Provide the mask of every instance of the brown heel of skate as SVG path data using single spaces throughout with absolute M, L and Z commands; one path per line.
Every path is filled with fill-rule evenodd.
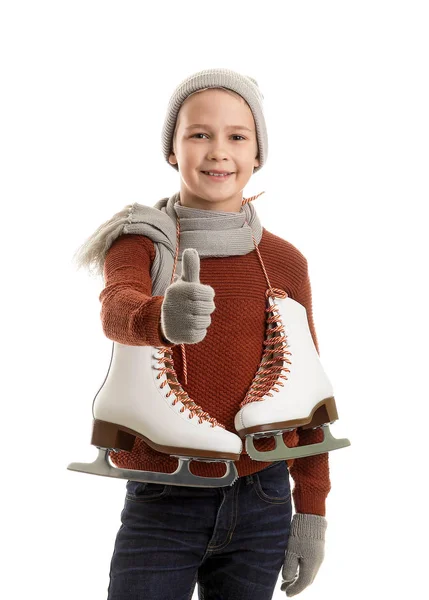
M 309 429 L 318 427 L 324 424 L 332 423 L 338 419 L 338 414 L 334 398 L 333 396 L 323 400 L 317 405 L 316 405 L 312 415 L 311 421 L 304 425 L 299 425 L 303 429 Z
M 133 448 L 136 437 L 137 436 L 126 429 L 128 428 L 111 423 L 95 419 L 93 423 L 93 428 L 91 440 L 91 444 L 100 448 L 108 448 L 127 451 L 131 452 Z

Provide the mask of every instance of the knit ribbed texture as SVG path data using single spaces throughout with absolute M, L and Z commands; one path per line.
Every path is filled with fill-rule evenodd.
M 178 165 L 169 163 L 168 159 L 172 149 L 172 141 L 177 118 L 181 105 L 189 95 L 200 89 L 218 87 L 223 87 L 233 90 L 243 97 L 251 109 L 255 123 L 260 165 L 254 167 L 254 173 L 261 169 L 267 160 L 268 152 L 268 137 L 263 108 L 263 96 L 255 79 L 232 70 L 219 68 L 221 69 L 207 69 L 196 73 L 188 77 L 176 87 L 169 101 L 162 131 L 162 150 L 166 161 L 178 171 Z
M 200 283 L 211 285 L 215 291 L 215 309 L 205 338 L 197 344 L 187 344 L 188 383 L 185 387 L 183 378 L 181 347 L 169 344 L 161 337 L 160 314 L 163 296 L 152 297 L 151 265 L 155 257 L 154 243 L 147 236 L 128 234 L 118 237 L 108 251 L 104 266 L 105 287 L 100 295 L 102 328 L 108 339 L 129 345 L 171 346 L 175 368 L 179 382 L 193 400 L 225 426 L 227 430 L 235 433 L 234 418 L 260 364 L 265 336 L 265 302 L 264 295 L 267 285 L 256 250 L 240 256 L 208 257 L 200 259 Z M 318 345 L 313 320 L 310 283 L 306 259 L 293 245 L 264 229 L 259 247 L 272 287 L 284 289 L 291 297 L 305 306 L 312 336 L 318 351 Z M 328 453 L 287 461 L 294 481 L 293 498 L 297 512 L 325 515 L 325 501 L 330 489 Z M 137 438 L 132 452 L 109 453 L 111 460 L 117 467 L 170 473 L 176 470 L 178 460 L 153 449 Z M 300 441 L 295 430 L 283 434 L 284 443 L 292 447 L 320 441 L 321 430 L 300 430 Z M 273 463 L 252 460 L 247 454 L 243 443 L 242 456 L 235 464 L 240 477 L 259 471 Z M 192 462 L 190 468 L 195 475 L 219 477 L 225 473 L 225 465 L 218 463 Z M 254 439 L 255 447 L 261 451 L 273 450 L 275 446 L 274 438 Z
M 292 521 L 290 535 L 299 537 L 300 538 L 310 538 L 310 540 L 318 540 L 325 541 L 325 534 L 327 526 L 327 522 L 325 518 L 321 519 L 319 515 L 309 514 L 296 514 Z

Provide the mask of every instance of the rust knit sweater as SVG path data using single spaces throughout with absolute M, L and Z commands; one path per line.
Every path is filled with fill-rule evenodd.
M 175 369 L 179 383 L 192 399 L 213 417 L 223 424 L 227 430 L 235 433 L 234 418 L 259 366 L 265 335 L 265 291 L 268 286 L 255 249 L 245 255 L 221 257 L 204 257 L 200 259 L 200 281 L 213 287 L 215 294 L 215 307 L 205 338 L 197 344 L 186 345 L 188 383 L 184 385 L 180 345 L 169 344 L 162 335 L 160 328 L 160 314 L 163 296 L 152 296 L 151 266 L 155 256 L 154 244 L 147 236 L 126 233 L 117 238 L 107 252 L 104 268 L 105 286 L 100 295 L 102 328 L 107 338 L 128 345 L 166 346 L 172 349 Z M 313 320 L 311 290 L 306 257 L 290 243 L 264 229 L 258 248 L 272 287 L 284 289 L 291 298 L 305 306 L 311 332 L 317 351 L 319 351 Z M 287 461 L 294 484 L 292 492 L 296 512 L 326 516 L 325 503 L 330 487 L 328 453 Z M 110 454 L 111 460 L 118 467 L 171 473 L 177 469 L 178 460 L 153 449 L 137 437 L 133 449 Z M 291 446 L 303 445 L 323 440 L 323 433 L 319 430 L 295 430 L 283 434 L 284 443 Z M 246 453 L 243 442 L 242 456 L 235 464 L 240 477 L 254 473 L 273 463 L 254 461 Z M 193 461 L 190 468 L 197 475 L 220 477 L 225 473 L 225 465 L 220 463 L 205 463 Z M 256 448 L 261 451 L 275 449 L 274 437 L 253 440 Z

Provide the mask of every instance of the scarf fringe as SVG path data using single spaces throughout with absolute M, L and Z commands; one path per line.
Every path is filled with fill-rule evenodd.
M 104 273 L 104 263 L 107 252 L 116 238 L 125 233 L 126 225 L 132 223 L 132 217 L 135 204 L 129 204 L 98 227 L 92 235 L 78 248 L 73 257 L 73 259 L 78 269 L 82 268 L 87 268 L 90 274 L 103 277 Z

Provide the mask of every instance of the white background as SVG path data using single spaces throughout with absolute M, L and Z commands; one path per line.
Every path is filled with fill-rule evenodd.
M 270 153 L 265 167 L 249 181 L 244 198 L 266 190 L 254 205 L 265 228 L 296 245 L 308 259 L 313 295 L 314 315 L 322 362 L 333 383 L 340 419 L 331 428 L 334 435 L 351 439 L 351 447 L 329 454 L 332 488 L 327 500 L 326 557 L 314 582 L 300 597 L 340 599 L 423 597 L 426 586 L 427 541 L 428 295 L 427 274 L 429 121 L 427 3 L 414 1 L 304 2 L 164 2 L 60 1 L 19 2 L 2 2 L 0 12 L 1 107 L 0 116 L 2 226 L 1 230 L 3 366 L 2 373 L 2 598 L 27 598 L 101 600 L 107 598 L 109 566 L 125 496 L 125 481 L 74 473 L 65 469 L 70 461 L 92 461 L 97 451 L 90 443 L 92 401 L 107 373 L 112 343 L 102 333 L 99 315 L 101 283 L 73 266 L 73 253 L 99 225 L 132 201 L 150 205 L 178 190 L 180 176 L 163 160 L 160 135 L 169 97 L 180 80 L 201 69 L 224 67 L 255 77 L 264 93 Z M 278 583 L 273 599 L 286 597 Z

